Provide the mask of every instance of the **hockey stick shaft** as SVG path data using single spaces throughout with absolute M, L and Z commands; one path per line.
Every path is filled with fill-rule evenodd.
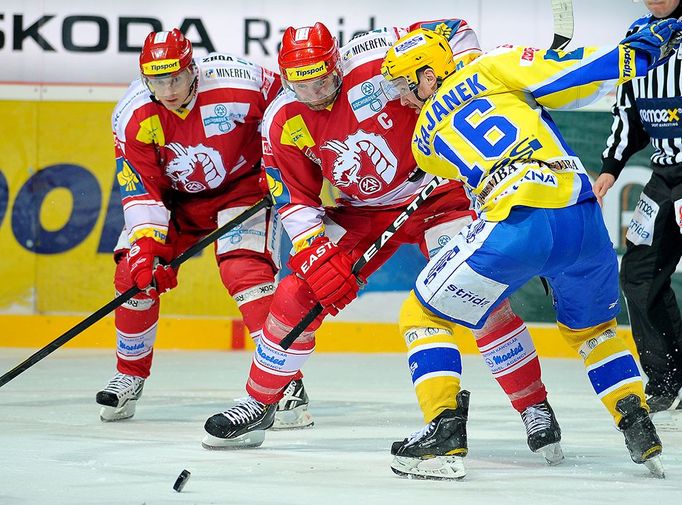
M 396 218 L 390 226 L 377 238 L 354 264 L 351 271 L 356 276 L 390 239 L 408 219 L 423 203 L 429 196 L 445 179 L 436 176 L 412 201 Z M 281 340 L 280 345 L 284 350 L 288 349 L 301 334 L 324 310 L 323 306 L 318 302 L 287 335 Z
M 4 385 L 40 361 L 78 335 L 141 291 L 138 287 L 134 286 L 112 300 L 54 340 L 36 352 L 24 361 L 0 377 L 0 388 Z M 266 196 L 234 219 L 210 233 L 172 260 L 168 266 L 176 268 L 229 231 L 238 226 L 263 209 L 271 207 L 273 203 L 270 196 Z
M 554 30 L 554 37 L 551 46 L 551 50 L 564 49 L 569 44 L 573 37 L 574 31 L 574 23 L 573 4 L 572 0 L 551 0 L 552 7 Z

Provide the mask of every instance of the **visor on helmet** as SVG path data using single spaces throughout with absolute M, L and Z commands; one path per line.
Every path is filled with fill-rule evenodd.
M 190 87 L 194 79 L 194 73 L 190 65 L 190 67 L 172 73 L 160 75 L 144 75 L 142 76 L 145 83 L 151 92 L 155 95 L 162 94 L 162 95 L 171 91 L 179 91 Z
M 406 77 L 401 76 L 394 79 L 388 80 L 384 79 L 381 83 L 381 87 L 388 100 L 392 100 L 407 96 L 412 92 L 415 92 L 417 86 L 409 83 Z
M 312 65 L 301 67 L 286 69 L 286 75 L 282 76 L 283 87 L 289 96 L 293 96 L 302 103 L 310 107 L 324 106 L 325 107 L 331 104 L 336 97 L 342 84 L 342 70 L 337 66 L 331 72 L 327 72 L 325 62 L 321 62 L 318 66 Z M 312 74 L 315 75 L 316 73 L 320 76 L 309 78 L 305 78 Z M 297 78 L 300 76 L 304 78 Z

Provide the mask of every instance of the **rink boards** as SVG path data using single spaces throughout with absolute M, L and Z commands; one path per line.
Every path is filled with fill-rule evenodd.
M 159 349 L 204 350 L 228 351 L 233 350 L 253 350 L 253 344 L 239 320 L 162 317 L 159 323 L 158 336 L 155 347 Z M 327 320 L 317 332 L 316 352 L 359 352 L 364 353 L 405 352 L 405 344 L 398 331 L 397 325 L 391 323 L 339 322 Z M 82 318 L 74 316 L 13 316 L 3 315 L 0 319 L 3 328 L 0 345 L 7 347 L 25 347 L 38 349 L 56 338 L 78 323 Z M 530 324 L 529 328 L 539 355 L 545 357 L 577 357 L 576 353 L 563 341 L 555 326 L 550 324 Z M 115 348 L 113 319 L 109 317 L 104 319 L 73 339 L 66 347 L 98 348 Z M 474 340 L 469 331 L 458 327 L 458 344 L 463 354 L 478 354 Z M 618 326 L 618 332 L 626 341 L 632 351 L 636 353 L 629 326 Z

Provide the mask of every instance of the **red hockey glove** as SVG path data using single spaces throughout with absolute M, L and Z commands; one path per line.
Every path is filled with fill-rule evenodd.
M 155 288 L 158 293 L 164 293 L 177 286 L 177 280 L 176 273 L 171 267 L 159 264 L 155 259 L 158 258 L 167 263 L 171 261 L 173 256 L 173 246 L 162 244 L 149 237 L 142 237 L 136 241 L 128 253 L 128 262 L 132 278 L 138 288 L 144 291 L 155 279 Z
M 357 279 L 352 272 L 353 263 L 349 255 L 325 237 L 319 237 L 312 242 L 311 246 L 301 251 L 291 258 L 289 264 L 290 268 L 300 275 L 308 284 L 320 303 L 331 315 L 335 315 L 356 297 L 359 289 Z

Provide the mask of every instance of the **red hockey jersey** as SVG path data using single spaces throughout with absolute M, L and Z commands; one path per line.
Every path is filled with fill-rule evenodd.
M 185 109 L 170 111 L 151 97 L 149 91 L 140 80 L 134 81 L 111 115 L 117 162 L 117 178 L 120 185 L 126 226 L 130 243 L 143 236 L 150 236 L 161 242 L 166 240 L 171 214 L 182 214 L 179 221 L 184 229 L 191 232 L 211 231 L 216 225 L 216 213 L 227 206 L 251 204 L 264 193 L 259 184 L 261 151 L 260 128 L 263 113 L 281 88 L 279 76 L 253 63 L 231 55 L 214 53 L 195 59 L 198 72 L 198 87 L 195 96 Z
M 358 206 L 397 206 L 405 203 L 433 177 L 427 176 L 410 179 L 418 170 L 411 152 L 411 137 L 418 117 L 413 110 L 401 105 L 399 98 L 386 96 L 382 87 L 381 63 L 388 48 L 399 38 L 411 30 L 422 27 L 437 31 L 449 39 L 455 53 L 480 50 L 474 33 L 463 20 L 444 20 L 418 23 L 407 28 L 386 28 L 373 31 L 353 39 L 340 49 L 343 72 L 343 82 L 335 102 L 325 110 L 314 111 L 284 92 L 268 107 L 263 120 L 263 156 L 271 192 L 275 198 L 284 225 L 297 251 L 305 247 L 316 237 L 324 233 L 324 211 L 320 197 L 324 177 L 342 193 L 338 204 Z

